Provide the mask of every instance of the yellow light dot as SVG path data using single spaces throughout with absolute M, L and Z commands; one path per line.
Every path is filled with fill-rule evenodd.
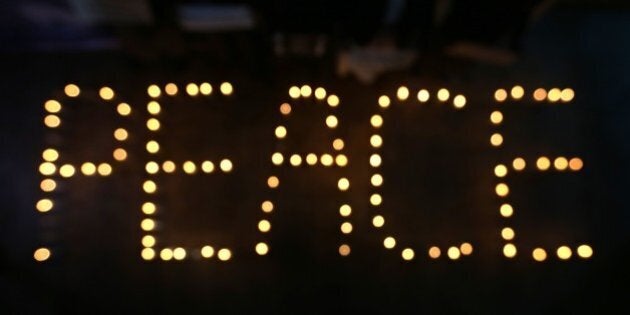
M 150 101 L 147 105 L 147 110 L 150 114 L 155 115 L 159 114 L 161 111 L 161 107 L 159 103 L 155 101 Z
M 302 159 L 299 155 L 295 154 L 293 154 L 290 158 L 290 164 L 294 166 L 298 166 L 301 165 L 302 161 Z
M 340 167 L 345 167 L 348 163 L 348 159 L 345 155 L 341 154 L 338 154 L 335 159 L 335 163 Z
M 562 102 L 569 102 L 573 99 L 575 95 L 574 91 L 570 88 L 566 88 L 561 91 L 560 98 Z
M 270 176 L 267 181 L 268 186 L 271 188 L 276 188 L 278 187 L 280 182 L 279 181 L 278 177 L 274 176 Z
M 310 153 L 306 156 L 306 163 L 309 165 L 314 165 L 316 164 L 318 159 L 316 154 Z
M 54 115 L 47 115 L 44 119 L 44 123 L 47 127 L 52 128 L 56 128 L 60 126 L 61 122 L 60 118 L 58 116 Z
M 58 113 L 61 109 L 61 105 L 58 101 L 54 100 L 49 100 L 45 102 L 44 106 L 45 110 L 51 113 Z
M 170 161 L 164 161 L 162 165 L 162 169 L 167 173 L 171 173 L 175 171 L 176 170 L 176 166 L 174 162 Z M 203 165 L 202 166 L 203 168 Z
M 154 181 L 148 180 L 143 183 L 143 189 L 146 193 L 150 194 L 154 193 L 157 189 L 157 186 Z
M 220 261 L 227 261 L 231 259 L 232 255 L 231 251 L 229 249 L 225 248 L 223 248 L 218 251 L 217 255 Z
M 278 152 L 277 152 L 273 154 L 271 158 L 273 164 L 276 165 L 280 165 L 282 164 L 284 159 L 282 154 Z
M 459 248 L 452 246 L 453 247 L 449 247 L 447 251 L 447 256 L 452 260 L 456 260 L 460 258 L 461 254 Z
M 504 217 L 510 217 L 513 215 L 513 211 L 514 211 L 512 206 L 508 204 L 502 204 L 500 208 L 500 214 Z
M 377 194 L 372 194 L 370 197 L 370 202 L 373 206 L 377 206 L 381 204 L 382 203 L 382 199 L 381 195 Z
M 198 95 L 199 90 L 198 86 L 194 83 L 190 83 L 186 85 L 186 91 L 190 96 L 194 96 Z
M 320 159 L 320 162 L 325 166 L 330 166 L 332 165 L 334 161 L 333 157 L 329 154 L 323 154 Z
M 290 97 L 294 99 L 296 99 L 300 97 L 301 93 L 300 88 L 296 86 L 293 86 L 289 88 L 289 92 L 288 92 Z
M 56 188 L 56 182 L 52 179 L 45 179 L 40 182 L 40 189 L 45 192 L 50 192 L 55 190 Z
M 150 235 L 147 235 L 142 238 L 141 242 L 144 247 L 151 247 L 155 246 L 156 242 L 156 238 Z
M 534 100 L 538 101 L 542 101 L 546 99 L 547 95 L 547 94 L 546 90 L 542 88 L 538 88 L 533 92 L 533 96 Z
M 277 128 L 276 126 L 275 133 L 276 137 L 280 139 L 285 138 L 287 134 L 287 131 L 285 127 L 283 126 L 278 126 Z
M 232 171 L 233 167 L 233 163 L 228 159 L 223 159 L 222 161 L 221 159 L 219 166 L 222 171 L 226 173 L 228 173 Z
M 145 168 L 146 172 L 150 174 L 155 174 L 159 172 L 159 165 L 157 162 L 151 161 L 147 163 L 146 162 Z
M 178 88 L 176 84 L 172 83 L 167 83 L 164 89 L 166 93 L 167 94 L 172 96 L 177 94 L 178 92 Z
M 261 232 L 265 233 L 269 231 L 271 229 L 271 225 L 269 221 L 267 220 L 260 220 L 258 224 L 258 228 Z
M 567 246 L 560 246 L 557 250 L 556 254 L 561 260 L 565 260 L 569 259 L 572 255 L 572 253 L 571 249 Z
M 471 255 L 473 251 L 473 246 L 469 243 L 466 242 L 461 244 L 459 250 L 460 250 L 462 255 Z
M 526 167 L 526 163 L 524 159 L 519 157 L 517 158 L 515 158 L 512 163 L 513 168 L 517 171 L 521 171 Z
M 404 260 L 409 261 L 413 259 L 415 255 L 414 251 L 410 248 L 407 248 L 402 251 L 401 255 Z
M 326 96 L 326 90 L 324 88 L 320 87 L 319 86 L 316 90 L 315 88 L 315 97 L 319 100 L 321 100 L 325 98 Z
M 348 179 L 346 178 L 340 178 L 338 181 L 338 186 L 339 190 L 344 191 L 348 190 L 350 186 L 350 183 Z
M 102 176 L 109 176 L 112 172 L 112 168 L 109 164 L 105 163 L 100 163 L 97 168 L 97 172 Z
M 504 177 L 507 175 L 508 171 L 507 167 L 501 163 L 494 168 L 494 172 L 495 176 L 500 177 Z
M 39 167 L 39 172 L 44 175 L 51 175 L 55 173 L 56 171 L 56 167 L 53 163 L 49 162 L 43 162 L 45 163 L 41 163 Z
M 493 124 L 500 124 L 503 120 L 503 114 L 499 111 L 495 111 L 491 113 L 490 120 Z
M 286 115 L 290 114 L 291 110 L 291 106 L 287 103 L 282 103 L 279 109 L 281 113 L 281 114 Z
M 69 84 L 65 86 L 64 91 L 67 96 L 72 97 L 76 97 L 80 94 L 80 90 L 78 86 L 74 84 Z
M 126 103 L 120 103 L 117 107 L 117 111 L 119 115 L 124 116 L 128 116 L 131 112 L 131 107 Z
M 339 105 L 340 101 L 338 97 L 336 95 L 332 94 L 327 98 L 327 102 L 330 107 L 336 107 Z
M 346 245 L 347 244 L 343 244 L 339 247 L 338 251 L 341 256 L 348 256 L 350 254 L 351 250 L 350 246 Z
M 439 101 L 444 102 L 448 100 L 450 96 L 450 94 L 448 90 L 444 88 L 440 88 L 437 93 L 437 97 Z
M 54 149 L 49 148 L 49 149 L 44 150 L 42 154 L 42 158 L 46 161 L 51 162 L 53 162 L 57 160 L 59 156 L 59 153 Z
M 154 154 L 158 152 L 160 148 L 158 143 L 156 141 L 152 140 L 148 142 L 147 141 L 146 148 L 147 152 Z
M 456 95 L 453 100 L 453 104 L 455 108 L 463 108 L 466 104 L 466 98 L 462 95 Z
M 310 97 L 312 93 L 312 91 L 311 87 L 307 85 L 303 85 L 300 89 L 300 92 L 303 97 Z
M 372 135 L 370 139 L 370 143 L 373 147 L 377 148 L 382 146 L 383 142 L 383 141 L 380 135 L 378 135 L 374 134 L 376 135 Z
M 385 220 L 383 216 L 379 215 L 375 216 L 374 216 L 372 220 L 372 223 L 374 227 L 378 228 L 382 227 L 385 223 Z
M 382 161 L 381 156 L 377 154 L 372 154 L 370 157 L 370 161 L 369 161 L 371 166 L 374 167 L 378 167 L 381 165 Z
M 568 165 L 569 164 L 567 159 L 563 157 L 559 157 L 554 160 L 554 166 L 557 170 L 562 171 L 567 169 Z
M 221 82 L 220 89 L 221 93 L 225 95 L 231 95 L 233 92 L 233 87 L 231 83 L 227 82 L 223 82 L 222 84 Z
M 559 101 L 561 98 L 561 90 L 557 88 L 553 88 L 548 92 L 547 97 L 548 101 L 553 103 Z
M 349 205 L 345 204 L 341 206 L 340 205 L 339 211 L 340 215 L 344 217 L 346 217 L 350 215 L 352 211 L 351 207 Z
M 165 261 L 168 261 L 172 259 L 173 257 L 173 252 L 172 250 L 168 248 L 165 248 L 160 251 L 160 258 Z
M 423 103 L 428 101 L 430 97 L 430 95 L 428 91 L 424 89 L 422 89 L 418 92 L 417 97 L 418 101 L 422 102 Z
M 534 259 L 535 260 L 541 262 L 547 259 L 547 254 L 545 250 L 541 248 L 537 248 L 532 251 L 532 256 Z
M 497 133 L 495 133 L 490 137 L 490 141 L 491 145 L 497 147 L 495 146 L 500 146 L 503 142 L 503 138 L 501 134 Z
M 211 258 L 214 254 L 214 248 L 208 245 L 202 247 L 200 253 L 201 251 L 201 256 L 205 258 Z
M 99 91 L 99 95 L 102 99 L 106 100 L 110 100 L 114 98 L 114 92 L 110 87 L 104 86 L 106 87 L 102 87 Z
M 155 229 L 155 221 L 151 219 L 143 219 L 141 222 L 141 229 L 145 231 L 151 231 Z
M 515 237 L 515 233 L 513 229 L 508 227 L 504 228 L 503 228 L 501 232 L 501 235 L 504 240 L 511 240 Z
M 157 85 L 153 84 L 154 85 L 150 85 L 147 89 L 147 92 L 150 97 L 156 98 L 160 96 L 161 95 L 161 91 L 159 87 Z
M 182 260 L 185 259 L 186 256 L 186 252 L 184 248 L 178 247 L 173 250 L 173 255 L 174 259 L 178 260 Z
M 190 174 L 194 174 L 196 171 L 196 164 L 191 161 L 185 161 L 182 167 L 185 173 Z
M 519 100 L 520 99 L 524 96 L 524 91 L 523 87 L 517 85 L 512 88 L 510 93 L 513 99 Z
M 383 244 L 385 248 L 389 249 L 393 249 L 396 245 L 396 241 L 394 237 L 388 236 L 383 240 Z
M 341 224 L 340 229 L 342 233 L 347 234 L 351 233 L 353 229 L 353 228 L 352 224 L 348 222 L 345 222 Z
M 148 118 L 146 125 L 148 129 L 152 131 L 156 131 L 159 130 L 160 126 L 160 121 L 154 118 L 150 118 L 149 120 Z
M 155 250 L 151 248 L 144 248 L 141 252 L 141 256 L 143 259 L 148 261 L 154 259 L 155 257 Z
M 268 245 L 266 243 L 260 242 L 255 246 L 255 250 L 258 255 L 265 255 L 268 253 L 269 249 Z
M 502 102 L 506 100 L 507 98 L 507 93 L 505 89 L 497 89 L 494 94 L 494 97 L 497 102 Z
M 53 204 L 52 200 L 48 199 L 40 199 L 36 204 L 36 209 L 40 212 L 47 212 L 51 210 L 52 210 L 54 204 Z
M 332 128 L 336 128 L 338 124 L 338 119 L 333 115 L 328 115 L 325 121 L 327 126 L 332 129 Z
M 439 247 L 433 246 L 429 248 L 428 253 L 429 257 L 433 259 L 437 259 L 438 258 L 441 256 L 441 251 Z
M 573 171 L 578 171 L 582 169 L 583 167 L 583 161 L 579 158 L 575 157 L 577 158 L 572 158 L 569 162 L 569 168 Z
M 403 86 L 402 86 L 398 88 L 397 93 L 397 98 L 402 101 L 407 99 L 409 96 L 409 90 L 407 87 Z
M 516 256 L 517 252 L 516 246 L 513 244 L 509 243 L 503 246 L 503 252 L 504 256 L 508 258 L 512 258 Z
M 508 195 L 509 193 L 509 187 L 504 183 L 500 183 L 496 185 L 495 190 L 496 194 L 501 197 L 504 197 Z
M 84 175 L 89 176 L 94 175 L 96 172 L 96 165 L 90 162 L 86 162 L 81 165 L 81 171 Z
M 577 249 L 577 253 L 579 257 L 586 259 L 592 257 L 593 253 L 593 249 L 588 245 L 580 245 Z
M 124 149 L 120 148 L 118 148 L 113 151 L 113 155 L 114 159 L 118 161 L 122 161 L 126 159 L 127 157 L 127 153 Z
M 69 164 L 64 164 L 66 165 L 61 166 L 59 170 L 59 172 L 62 177 L 67 177 L 65 178 L 72 177 L 75 173 L 75 167 Z
M 379 97 L 378 102 L 379 106 L 383 108 L 388 108 L 391 102 L 389 97 L 385 95 L 383 95 Z
M 35 250 L 33 256 L 36 261 L 41 262 L 48 260 L 51 256 L 51 251 L 47 248 L 43 248 L 43 247 Z
M 370 181 L 373 186 L 378 187 L 382 185 L 383 181 L 383 177 L 379 174 L 374 174 L 373 176 L 372 174 Z
M 344 147 L 344 141 L 341 139 L 335 139 L 332 144 L 333 148 L 338 151 L 342 150 Z
M 144 214 L 151 215 L 155 213 L 157 208 L 155 204 L 151 202 L 144 202 L 142 206 L 142 211 Z
M 379 128 L 381 127 L 383 123 L 383 119 L 382 116 L 378 115 L 373 115 L 370 120 L 371 124 L 374 128 Z
M 261 205 L 261 210 L 266 213 L 269 213 L 273 211 L 274 207 L 273 203 L 270 201 L 264 201 Z
M 114 138 L 119 141 L 125 141 L 128 137 L 128 133 L 125 129 L 121 128 L 119 128 L 114 131 Z
M 548 170 L 551 164 L 550 160 L 546 157 L 544 156 L 537 158 L 536 164 L 537 168 L 542 171 Z
M 206 95 L 210 95 L 212 92 L 212 87 L 208 82 L 204 82 L 200 84 L 199 89 L 201 93 L 201 94 Z
M 201 168 L 204 173 L 212 173 L 214 170 L 214 164 L 210 161 L 203 161 L 201 165 Z

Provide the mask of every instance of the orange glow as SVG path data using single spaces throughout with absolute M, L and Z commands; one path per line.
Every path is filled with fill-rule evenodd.
M 120 148 L 118 148 L 113 151 L 113 155 L 114 159 L 118 161 L 122 161 L 126 159 L 127 157 L 127 153 L 124 149 Z
M 40 182 L 40 189 L 45 192 L 50 192 L 55 190 L 56 186 L 56 182 L 52 179 L 45 179 Z
M 333 148 L 338 151 L 342 150 L 344 147 L 344 141 L 341 139 L 335 139 L 332 144 Z
M 109 176 L 112 172 L 112 167 L 107 163 L 100 163 L 97 168 L 97 172 L 102 176 Z
M 125 129 L 121 128 L 119 128 L 114 131 L 114 138 L 119 141 L 125 141 L 128 137 L 128 133 Z
M 515 171 L 521 171 L 525 169 L 526 165 L 526 163 L 524 159 L 519 157 L 514 159 L 512 165 Z
M 505 89 L 497 89 L 494 94 L 494 97 L 497 102 L 502 102 L 506 100 L 507 98 L 507 93 Z
M 542 88 L 539 88 L 535 90 L 533 94 L 533 98 L 537 101 L 543 101 L 546 99 L 547 95 L 547 94 L 546 90 Z
M 271 188 L 276 188 L 278 187 L 280 182 L 278 178 L 279 177 L 274 176 L 270 176 L 267 181 L 268 186 Z
M 45 102 L 44 106 L 45 110 L 49 112 L 50 113 L 58 113 L 61 109 L 61 105 L 58 101 L 54 100 L 49 100 Z
M 55 115 L 47 115 L 44 120 L 44 124 L 48 127 L 53 128 L 59 127 L 61 123 L 61 121 L 59 117 Z
M 291 108 L 290 104 L 286 103 L 281 104 L 281 105 L 279 109 L 281 113 L 281 114 L 285 115 L 289 115 L 291 112 Z
M 174 162 L 170 161 L 164 161 L 162 165 L 162 169 L 167 173 L 171 173 L 175 171 L 176 170 L 176 166 Z
M 176 84 L 172 83 L 167 83 L 164 89 L 166 93 L 167 94 L 172 96 L 177 94 L 178 92 L 178 88 Z
M 576 157 L 574 158 L 572 158 L 569 162 L 569 168 L 573 171 L 578 171 L 582 169 L 583 167 L 583 163 L 581 159 Z
M 469 243 L 465 243 L 467 242 L 460 244 L 460 250 L 462 255 L 471 255 L 473 251 L 473 246 Z
M 99 95 L 102 99 L 106 100 L 110 100 L 114 98 L 114 92 L 110 87 L 104 86 L 106 87 L 102 87 L 99 91 Z
M 74 84 L 69 84 L 65 86 L 64 91 L 67 96 L 72 97 L 76 97 L 80 94 L 80 90 L 78 86 Z
M 433 246 L 429 248 L 428 253 L 428 254 L 430 258 L 435 259 L 439 258 L 441 255 L 441 250 L 438 248 L 440 247 Z
M 340 246 L 338 250 L 340 255 L 345 257 L 349 255 L 351 251 L 350 246 L 346 245 L 348 244 L 344 244 Z
M 36 261 L 41 262 L 48 260 L 51 256 L 51 251 L 47 248 L 42 247 L 35 250 L 33 256 Z
M 273 203 L 272 202 L 267 200 L 268 201 L 264 201 L 261 205 L 261 210 L 266 213 L 269 213 L 273 211 L 274 207 Z

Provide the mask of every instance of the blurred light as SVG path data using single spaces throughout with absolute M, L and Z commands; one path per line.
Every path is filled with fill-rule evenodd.
M 403 86 L 402 86 L 398 88 L 397 93 L 397 98 L 402 101 L 407 99 L 409 96 L 409 90 L 407 87 Z
M 280 165 L 282 164 L 284 159 L 282 154 L 278 152 L 277 152 L 273 154 L 272 155 L 271 160 L 274 165 Z
M 174 259 L 178 260 L 182 260 L 185 259 L 186 255 L 186 252 L 184 248 L 179 247 L 174 249 L 173 254 Z
M 447 255 L 451 260 L 455 260 L 459 259 L 461 255 L 460 251 L 457 247 L 453 246 L 451 247 L 449 247 L 447 251 Z
M 201 94 L 206 95 L 210 95 L 212 92 L 212 87 L 209 83 L 205 82 L 204 81 L 201 85 L 200 83 L 199 89 L 201 93 Z
M 155 115 L 159 114 L 161 111 L 161 107 L 158 102 L 154 101 L 150 101 L 147 105 L 147 110 L 150 114 Z
M 547 258 L 547 254 L 545 250 L 541 248 L 535 248 L 532 253 L 532 258 L 533 256 L 534 260 L 541 262 L 545 260 Z
M 58 113 L 61 109 L 61 105 L 58 101 L 54 100 L 49 100 L 45 102 L 44 106 L 45 110 L 51 113 Z
M 390 249 L 394 248 L 396 244 L 396 241 L 394 237 L 389 236 L 384 239 L 383 244 L 385 248 Z
M 401 255 L 404 260 L 409 261 L 413 259 L 415 255 L 414 251 L 410 248 L 407 248 L 403 250 Z
M 498 177 L 504 177 L 507 175 L 508 171 L 507 167 L 501 163 L 494 168 L 494 174 Z
M 81 165 L 81 171 L 84 175 L 89 176 L 94 175 L 96 172 L 96 165 L 90 162 L 86 162 Z
M 341 232 L 345 234 L 347 234 L 351 233 L 353 228 L 351 223 L 348 222 L 344 222 L 340 227 Z
M 44 120 L 44 124 L 48 127 L 51 128 L 55 128 L 59 126 L 60 126 L 61 122 L 60 118 L 58 116 L 54 115 L 47 115 Z
M 340 215 L 344 217 L 346 217 L 350 215 L 352 211 L 351 207 L 349 205 L 345 204 L 341 206 L 340 205 L 339 211 Z
M 332 128 L 336 128 L 338 124 L 338 119 L 333 115 L 329 115 L 328 117 L 327 115 L 326 122 L 325 120 L 327 126 L 332 129 Z
M 332 165 L 334 161 L 332 156 L 329 154 L 323 154 L 320 159 L 320 162 L 325 166 L 330 166 Z
M 107 176 L 111 174 L 112 172 L 112 168 L 109 164 L 105 163 L 100 163 L 97 168 L 97 172 L 102 176 Z
M 577 249 L 577 253 L 579 257 L 586 259 L 592 257 L 593 253 L 593 249 L 588 245 L 580 245 Z
M 74 84 L 69 84 L 65 86 L 64 91 L 67 96 L 72 97 L 76 97 L 80 94 L 80 90 L 78 86 Z
M 517 171 L 521 171 L 522 170 L 526 167 L 526 163 L 524 159 L 519 157 L 514 159 L 512 164 L 513 168 Z
M 568 166 L 568 161 L 566 158 L 562 157 L 557 157 L 554 161 L 554 166 L 558 171 L 566 170 Z
M 119 141 L 125 141 L 128 137 L 128 132 L 125 130 L 127 129 L 119 128 L 114 131 L 114 138 Z
M 190 174 L 194 174 L 196 171 L 196 165 L 191 161 L 185 161 L 182 167 L 185 173 Z
M 231 95 L 233 92 L 233 87 L 231 83 L 227 82 L 223 82 L 220 86 L 220 91 L 225 95 Z
M 176 166 L 174 162 L 170 161 L 164 161 L 162 165 L 162 169 L 167 173 L 171 173 L 175 171 L 176 170 Z M 203 165 L 202 166 L 203 168 Z
M 269 213 L 273 211 L 274 207 L 273 203 L 272 202 L 267 200 L 268 201 L 264 201 L 261 205 L 261 210 L 266 213 Z
M 109 87 L 105 86 L 106 87 L 102 87 L 99 91 L 99 95 L 102 99 L 106 100 L 110 100 L 113 99 L 114 95 L 114 91 Z
M 340 154 L 336 156 L 335 160 L 336 164 L 340 167 L 345 167 L 348 163 L 348 159 L 345 155 L 341 154 Z
M 510 93 L 513 99 L 519 100 L 520 99 L 524 96 L 524 91 L 523 87 L 517 85 L 512 88 Z
M 217 254 L 218 258 L 222 261 L 226 261 L 230 259 L 232 255 L 231 251 L 229 249 L 225 248 L 224 249 L 220 249 Z
M 511 217 L 513 214 L 513 208 L 511 205 L 507 204 L 502 204 L 500 208 L 500 214 L 504 217 Z
M 277 188 L 279 185 L 279 181 L 278 177 L 274 176 L 270 176 L 267 181 L 268 186 L 271 188 Z
M 131 112 L 131 107 L 126 103 L 120 103 L 117 107 L 117 112 L 122 116 L 128 116 Z
M 151 219 L 143 219 L 141 222 L 141 229 L 145 231 L 151 231 L 155 229 L 155 221 Z
M 319 86 L 316 90 L 315 88 L 315 97 L 319 100 L 321 100 L 325 98 L 326 96 L 326 92 L 324 88 L 320 87 Z
M 165 248 L 160 251 L 160 258 L 165 261 L 168 261 L 172 259 L 173 257 L 173 252 L 172 250 L 168 248 Z
M 370 139 L 370 143 L 373 147 L 377 148 L 381 146 L 383 142 L 382 138 L 378 135 L 374 134 L 376 135 L 372 135 Z
M 155 174 L 159 172 L 159 166 L 157 162 L 151 161 L 145 164 L 145 171 L 150 174 Z
M 151 215 L 155 213 L 156 211 L 156 206 L 154 203 L 150 202 L 144 202 L 142 206 L 142 211 L 144 214 Z
M 417 97 L 417 98 L 420 102 L 424 102 L 423 103 L 428 101 L 430 97 L 430 95 L 428 91 L 424 89 L 422 89 L 418 92 Z
M 201 170 L 205 173 L 212 173 L 214 170 L 214 164 L 210 161 L 209 161 L 205 160 L 207 161 L 203 161 L 201 165 Z
M 572 255 L 572 253 L 571 249 L 567 246 L 560 246 L 557 250 L 557 255 L 561 260 L 565 260 L 569 259 Z
M 294 99 L 295 99 L 299 98 L 301 93 L 300 88 L 296 86 L 293 86 L 289 88 L 289 92 L 288 92 L 290 97 Z
M 466 104 L 466 98 L 462 95 L 458 95 L 454 97 L 453 102 L 454 106 L 457 108 L 463 108 Z
M 287 133 L 287 131 L 285 127 L 283 126 L 277 126 L 275 130 L 275 135 L 278 139 L 282 139 L 286 137 Z
M 147 92 L 150 97 L 156 98 L 160 96 L 161 95 L 161 91 L 159 87 L 157 85 L 153 84 L 154 85 L 150 85 L 147 89 Z
M 339 248 L 338 250 L 340 255 L 345 257 L 349 255 L 351 251 L 350 246 L 349 246 L 346 244 L 342 244 Z
M 444 88 L 442 88 L 438 90 L 437 95 L 438 100 L 444 102 L 448 100 L 450 96 L 450 94 L 448 90 Z
M 370 180 L 372 185 L 376 187 L 378 187 L 382 185 L 383 181 L 383 177 L 379 174 L 376 174 L 372 175 Z
M 290 158 L 290 160 L 289 161 L 292 166 L 297 166 L 301 165 L 302 161 L 302 159 L 299 155 L 295 154 L 293 154 Z
M 143 190 L 147 193 L 151 194 L 155 192 L 157 189 L 157 185 L 151 180 L 146 180 L 143 184 Z
M 468 255 L 472 254 L 473 250 L 473 248 L 471 244 L 466 242 L 460 245 L 460 250 L 462 255 Z
M 344 191 L 348 190 L 350 186 L 350 183 L 348 179 L 344 178 L 340 178 L 338 182 L 338 186 L 339 190 Z
M 146 150 L 150 153 L 154 154 L 158 152 L 159 150 L 159 145 L 156 141 L 152 140 L 148 142 L 147 142 L 146 146 Z
M 233 166 L 232 162 L 228 159 L 224 159 L 222 160 L 221 160 L 219 165 L 221 170 L 226 173 L 232 172 Z
M 547 157 L 543 156 L 537 159 L 536 164 L 537 168 L 542 171 L 549 169 L 551 163 L 549 159 Z
M 113 155 L 114 159 L 118 161 L 122 161 L 126 159 L 127 157 L 127 153 L 124 149 L 120 148 L 118 148 L 113 151 Z
M 55 164 L 48 162 L 43 162 L 45 163 L 41 163 L 39 167 L 39 172 L 43 175 L 51 175 L 55 173 L 56 172 L 56 168 Z
M 144 248 L 141 252 L 141 257 L 145 260 L 151 260 L 155 258 L 155 250 L 151 248 Z
M 381 204 L 382 203 L 382 199 L 381 195 L 377 194 L 372 194 L 370 197 L 370 202 L 373 206 L 377 206 Z
M 383 95 L 379 97 L 378 102 L 379 106 L 383 108 L 387 108 L 390 104 L 390 100 L 388 96 L 384 95 Z
M 383 120 L 381 116 L 379 115 L 373 115 L 370 120 L 371 124 L 374 128 L 379 128 L 382 126 L 383 122 Z
M 503 142 L 503 138 L 501 134 L 497 133 L 495 133 L 490 137 L 490 141 L 491 145 L 495 146 L 500 146 Z
M 45 150 L 44 150 L 42 154 L 42 157 L 45 161 L 52 162 L 56 161 L 58 159 L 59 155 L 58 151 L 54 149 L 50 148 Z
M 508 195 L 509 193 L 509 187 L 504 183 L 500 183 L 496 185 L 495 190 L 497 195 L 501 197 L 504 197 Z
M 509 243 L 503 246 L 503 253 L 505 257 L 510 258 L 512 258 L 516 256 L 517 252 L 516 246 L 510 243 Z
M 372 223 L 374 227 L 379 228 L 383 226 L 385 222 L 385 220 L 383 216 L 379 215 L 375 216 L 374 216 L 372 220 Z
M 437 247 L 436 246 L 432 246 L 431 248 L 430 246 L 428 253 L 430 258 L 435 259 L 439 258 L 441 254 L 441 250 Z
M 551 88 L 553 89 L 549 90 L 547 97 L 549 102 L 556 102 L 560 100 L 561 96 L 561 90 L 557 88 Z
M 370 157 L 370 161 L 369 161 L 371 166 L 373 167 L 377 167 L 381 165 L 382 160 L 380 156 L 381 155 L 376 154 L 372 154 Z
M 204 258 L 211 258 L 214 254 L 214 248 L 210 246 L 207 245 L 202 247 L 200 253 L 201 251 L 201 256 Z
M 310 153 L 306 156 L 306 163 L 309 165 L 314 165 L 316 164 L 318 159 L 316 154 Z M 333 144 L 334 146 L 334 143 Z
M 583 165 L 583 163 L 581 159 L 576 157 L 577 158 L 572 158 L 569 162 L 569 168 L 574 171 L 578 171 L 582 169 Z
M 266 243 L 260 242 L 255 246 L 255 250 L 258 255 L 265 255 L 268 253 L 269 249 L 268 245 Z
M 341 139 L 335 139 L 332 144 L 333 148 L 338 151 L 342 150 L 344 147 L 344 141 Z
M 172 96 L 177 94 L 178 92 L 178 86 L 173 83 L 167 83 L 164 89 L 166 93 L 167 94 Z
M 505 89 L 497 89 L 494 94 L 494 97 L 497 102 L 502 102 L 506 100 L 507 98 L 507 93 Z
M 327 98 L 327 102 L 330 107 L 335 107 L 339 105 L 340 101 L 338 97 L 336 95 L 332 94 Z
M 493 111 L 490 117 L 490 121 L 494 124 L 500 124 L 503 120 L 503 114 L 499 111 Z
M 561 101 L 565 102 L 569 102 L 573 99 L 575 95 L 574 91 L 570 88 L 566 88 L 562 90 L 560 96 Z
M 307 85 L 303 85 L 300 89 L 300 93 L 302 96 L 303 97 L 310 97 L 312 93 L 312 91 L 311 87 Z
M 144 247 L 151 247 L 155 246 L 156 242 L 156 238 L 150 235 L 147 235 L 142 238 L 141 242 Z
M 40 189 L 45 192 L 50 192 L 55 190 L 56 186 L 56 182 L 52 179 L 45 179 L 40 182 Z
M 290 114 L 291 110 L 291 106 L 287 103 L 286 103 L 281 104 L 279 111 L 280 109 L 281 114 L 286 115 Z
M 511 240 L 515 237 L 515 233 L 513 229 L 508 227 L 506 227 L 502 229 L 501 234 L 502 238 L 506 240 Z
M 51 251 L 47 248 L 43 247 L 35 250 L 33 256 L 36 261 L 41 262 L 48 260 L 51 256 Z
M 40 199 L 36 204 L 36 209 L 40 212 L 46 212 L 51 211 L 54 205 L 52 200 L 48 199 Z
M 62 177 L 67 177 L 65 178 L 72 177 L 75 173 L 75 167 L 69 164 L 64 164 L 66 165 L 61 166 L 59 170 L 59 172 Z
M 198 86 L 194 83 L 190 83 L 186 85 L 186 92 L 191 96 L 195 96 L 198 94 L 199 90 Z
M 546 90 L 542 88 L 539 88 L 535 90 L 533 94 L 533 98 L 537 101 L 543 101 L 546 99 L 547 95 L 547 94 Z

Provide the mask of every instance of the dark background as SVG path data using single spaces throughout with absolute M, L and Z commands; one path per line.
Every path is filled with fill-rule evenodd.
M 630 58 L 630 8 L 615 1 L 525 1 L 515 4 L 502 1 L 400 1 L 369 2 L 295 1 L 249 2 L 167 1 L 3 1 L 1 11 L 1 140 L 0 289 L 3 313 L 217 312 L 224 313 L 333 313 L 357 310 L 369 313 L 595 313 L 609 307 L 627 308 L 629 221 L 627 200 L 629 144 L 628 113 Z M 159 234 L 173 242 L 196 244 L 210 238 L 229 244 L 236 254 L 228 263 L 190 259 L 181 262 L 141 261 L 140 226 L 144 164 L 149 158 L 142 147 L 150 136 L 144 127 L 147 85 L 177 82 L 181 94 L 164 104 L 159 136 L 164 158 L 201 160 L 225 152 L 234 158 L 235 172 L 219 182 L 200 176 L 159 177 L 166 185 L 158 198 L 172 209 L 158 220 L 168 222 Z M 512 260 L 502 257 L 499 230 L 507 221 L 499 217 L 492 166 L 521 154 L 530 161 L 542 155 L 582 156 L 586 166 L 582 172 L 563 175 L 528 173 L 509 182 L 516 215 L 511 220 L 519 247 L 591 244 L 595 252 L 593 259 L 560 261 L 552 253 L 545 263 L 535 263 L 524 249 Z M 111 154 L 111 130 L 121 123 L 130 131 L 129 160 L 116 165 L 110 178 L 73 177 L 55 194 L 56 210 L 42 216 L 33 209 L 40 197 L 38 167 L 43 147 L 60 146 L 78 161 Z M 376 101 L 381 94 L 393 95 L 402 83 L 412 90 L 409 102 L 393 105 L 385 114 L 383 164 L 386 228 L 375 232 L 370 223 L 373 210 L 369 205 L 369 117 L 379 111 Z M 505 147 L 494 150 L 487 141 L 493 131 L 487 116 L 498 107 L 491 99 L 495 88 L 524 85 L 527 97 L 536 87 L 573 87 L 577 98 L 569 105 L 549 106 L 527 100 L 503 105 Z M 344 169 L 273 167 L 269 158 L 274 151 L 326 152 L 333 135 L 345 139 L 350 164 Z M 288 87 L 303 84 L 322 86 L 341 98 L 341 106 L 334 110 L 341 122 L 334 135 L 323 125 L 326 106 L 298 100 L 289 119 L 282 118 L 277 107 L 288 99 Z M 44 100 L 59 97 L 66 83 L 75 81 L 85 93 L 75 104 L 87 108 L 52 135 L 42 125 Z M 435 92 L 440 86 L 465 95 L 469 102 L 461 112 L 432 103 L 422 108 L 413 100 L 419 87 Z M 269 235 L 270 255 L 257 258 L 252 247 L 261 237 L 254 224 L 261 218 L 259 202 L 271 196 L 278 201 Z M 113 87 L 119 100 L 131 103 L 135 113 L 124 122 L 87 97 L 104 85 Z M 215 89 L 224 80 L 234 83 L 234 97 L 191 98 L 181 95 L 185 83 L 209 81 Z M 442 248 L 466 240 L 473 242 L 475 253 L 456 262 L 444 258 L 429 261 L 423 248 L 435 244 Z M 351 236 L 340 236 L 337 206 L 347 200 L 353 207 Z M 220 20 L 237 4 L 250 13 L 230 17 L 237 25 L 189 27 L 191 22 Z M 367 71 L 377 63 L 391 65 L 369 79 L 347 68 L 348 54 Z M 53 258 L 43 263 L 33 261 L 32 251 L 43 244 L 53 250 Z M 289 127 L 289 143 L 277 143 L 272 132 L 279 122 Z M 402 55 L 385 55 L 382 51 L 409 52 L 416 57 L 410 64 L 391 66 Z M 281 189 L 270 194 L 264 181 L 271 173 L 281 176 Z M 381 238 L 392 233 L 400 243 L 394 253 L 384 250 Z M 405 243 L 417 250 L 415 261 L 402 262 L 399 251 Z M 339 175 L 351 179 L 351 191 L 342 194 L 335 187 Z M 344 241 L 352 245 L 352 255 L 340 258 L 336 248 Z M 294 133 L 306 141 L 290 140 Z M 185 15 L 186 7 L 198 16 Z

